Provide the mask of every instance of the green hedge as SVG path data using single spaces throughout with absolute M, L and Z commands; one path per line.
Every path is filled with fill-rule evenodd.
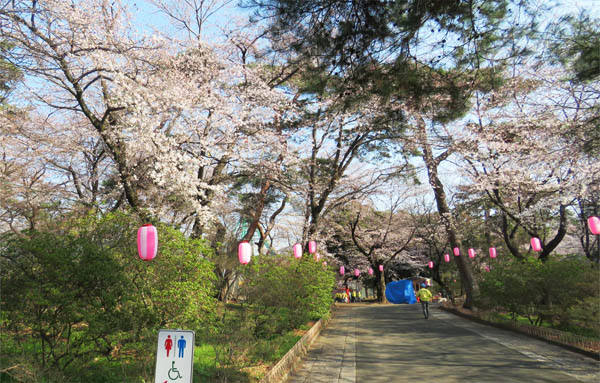
M 600 321 L 600 273 L 597 265 L 592 265 L 588 260 L 574 257 L 559 259 L 551 259 L 544 263 L 538 260 L 530 258 L 523 261 L 511 260 L 495 265 L 480 283 L 480 293 L 478 305 L 484 308 L 492 308 L 510 312 L 515 320 L 518 316 L 527 317 L 530 323 L 540 325 L 545 321 L 558 326 L 568 327 L 572 324 L 589 326 L 597 328 Z
M 101 361 L 119 361 L 148 365 L 153 364 L 155 336 L 158 328 L 181 328 L 200 329 L 214 323 L 216 306 L 213 265 L 203 258 L 210 252 L 203 242 L 186 239 L 180 231 L 158 224 L 159 240 L 158 256 L 151 262 L 142 261 L 137 255 L 136 232 L 140 224 L 134 217 L 124 214 L 110 214 L 102 217 L 90 216 L 58 222 L 44 230 L 28 232 L 23 236 L 8 234 L 0 238 L 0 260 L 2 292 L 1 308 L 3 337 L 1 359 L 3 368 L 15 366 L 10 372 L 11 379 L 24 382 L 85 381 L 85 370 L 94 370 Z
M 256 331 L 265 335 L 276 333 L 280 333 L 300 326 L 311 320 L 316 320 L 328 314 L 333 302 L 332 292 L 335 284 L 335 276 L 333 270 L 323 266 L 321 262 L 317 262 L 306 255 L 301 259 L 258 257 L 254 258 L 252 263 L 245 271 L 241 294 L 254 309 L 256 316 L 257 326 Z

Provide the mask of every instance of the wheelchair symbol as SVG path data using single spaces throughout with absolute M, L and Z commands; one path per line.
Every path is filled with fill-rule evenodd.
M 169 368 L 168 375 L 169 379 L 174 380 L 181 379 L 183 378 L 180 374 L 178 370 L 174 365 L 175 361 L 172 361 L 172 366 L 170 370 Z

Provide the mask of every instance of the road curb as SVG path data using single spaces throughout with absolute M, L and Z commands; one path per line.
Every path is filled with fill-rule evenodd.
M 591 358 L 596 360 L 600 360 L 600 353 L 596 353 L 591 351 L 583 350 L 579 348 L 533 334 L 525 332 L 511 326 L 499 323 L 490 322 L 461 312 L 455 309 L 442 306 L 439 306 L 439 309 L 480 324 L 485 325 L 523 335 L 549 343 Z
M 275 383 L 283 381 L 294 368 L 300 360 L 308 351 L 311 345 L 321 332 L 327 325 L 333 315 L 333 309 L 331 315 L 326 319 L 321 319 L 315 323 L 293 347 L 274 365 L 260 381 L 260 383 Z

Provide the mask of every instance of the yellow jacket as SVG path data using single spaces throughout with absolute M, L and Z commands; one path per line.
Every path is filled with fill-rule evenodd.
M 425 288 L 421 288 L 417 293 L 417 297 L 419 297 L 421 302 L 430 302 L 432 299 L 432 294 L 429 290 Z

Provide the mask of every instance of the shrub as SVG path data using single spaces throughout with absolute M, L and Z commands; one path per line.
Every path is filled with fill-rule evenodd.
M 589 261 L 577 258 L 551 259 L 544 263 L 531 258 L 524 261 L 512 260 L 497 265 L 480 283 L 480 294 L 478 304 L 485 308 L 493 308 L 510 311 L 514 317 L 520 315 L 528 318 L 532 324 L 542 325 L 543 320 L 560 322 L 562 326 L 568 326 L 569 321 L 575 319 L 582 323 L 589 319 L 598 318 L 598 307 L 593 307 L 599 295 L 599 288 L 598 269 L 591 268 Z
M 213 283 L 215 278 L 212 264 L 203 258 L 209 252 L 202 242 L 187 239 L 177 230 L 159 224 L 159 246 L 157 258 L 151 262 L 144 262 L 137 257 L 136 232 L 139 223 L 133 217 L 125 214 L 111 214 L 101 217 L 92 216 L 56 222 L 54 227 L 20 236 L 8 234 L 1 239 L 0 253 L 1 283 L 3 288 L 1 305 L 3 334 L 10 334 L 14 347 L 2 350 L 3 364 L 14 363 L 26 352 L 33 355 L 30 372 L 33 381 L 42 381 L 41 376 L 47 381 L 64 381 L 63 375 L 72 375 L 69 381 L 76 381 L 74 372 L 90 366 L 99 358 L 110 360 L 128 358 L 137 363 L 147 364 L 152 358 L 156 332 L 159 328 L 169 327 L 199 329 L 205 324 L 213 322 L 216 305 Z
M 243 294 L 256 313 L 255 319 L 257 323 L 256 332 L 268 337 L 268 333 L 280 333 L 297 327 L 311 320 L 320 318 L 328 314 L 333 301 L 332 292 L 335 282 L 334 272 L 308 257 L 304 257 L 299 260 L 293 260 L 263 257 L 249 267 L 244 275 Z

